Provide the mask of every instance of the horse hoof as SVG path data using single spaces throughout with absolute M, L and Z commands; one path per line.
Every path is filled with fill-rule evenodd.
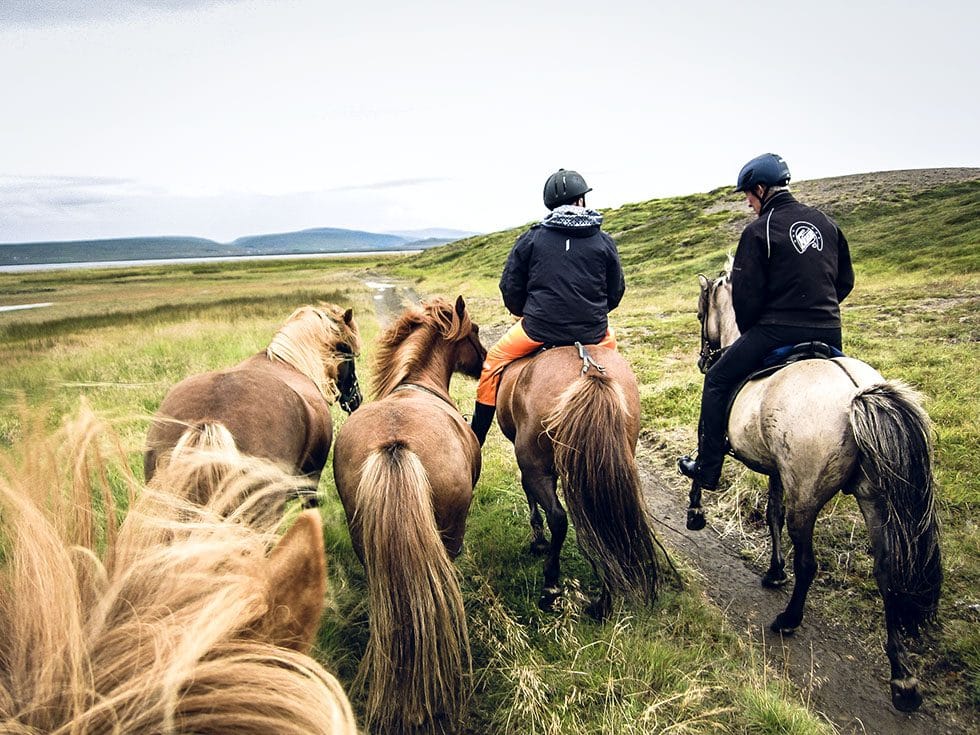
M 560 597 L 560 590 L 550 590 L 546 589 L 538 600 L 538 605 L 541 610 L 545 612 L 554 612 L 555 604 L 556 600 Z
M 532 541 L 529 546 L 530 552 L 533 556 L 541 556 L 547 553 L 550 548 L 550 544 L 547 540 L 541 539 L 543 540 Z
M 587 615 L 596 622 L 601 623 L 609 616 L 609 605 L 598 599 L 593 601 L 584 609 Z
M 774 589 L 784 586 L 788 581 L 788 576 L 784 573 L 775 574 L 767 572 L 761 579 L 762 586 L 767 588 Z
M 687 529 L 693 531 L 702 530 L 706 524 L 705 516 L 703 510 L 699 509 L 690 509 L 689 507 L 687 514 Z
M 891 680 L 890 685 L 893 706 L 898 710 L 904 712 L 912 712 L 917 710 L 920 706 L 922 702 L 922 697 L 918 689 L 918 682 L 915 676 L 900 680 Z
M 789 618 L 785 613 L 780 613 L 770 625 L 770 631 L 784 635 L 791 635 L 796 631 L 799 626 L 799 622 L 792 623 Z

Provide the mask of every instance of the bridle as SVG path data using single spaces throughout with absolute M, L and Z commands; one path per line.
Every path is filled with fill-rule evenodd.
M 349 414 L 358 408 L 362 401 L 362 397 L 359 387 L 355 366 L 355 356 L 351 347 L 345 343 L 341 342 L 336 345 L 336 350 L 340 353 L 337 377 L 337 387 L 339 394 L 338 402 L 343 410 Z
M 702 289 L 699 299 L 698 317 L 700 324 L 700 335 L 701 343 L 698 363 L 698 368 L 702 374 L 706 374 L 717 360 L 723 355 L 727 347 L 720 347 L 720 335 L 718 342 L 713 345 L 707 333 L 707 321 L 708 309 L 716 283 L 701 274 L 709 284 L 707 289 Z

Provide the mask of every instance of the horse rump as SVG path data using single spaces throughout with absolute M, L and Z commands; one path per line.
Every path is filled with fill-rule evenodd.
M 169 488 L 181 487 L 191 503 L 222 509 L 224 513 L 258 518 L 256 514 L 272 513 L 272 518 L 282 514 L 288 499 L 303 496 L 307 491 L 300 479 L 290 476 L 267 460 L 251 457 L 240 452 L 233 436 L 223 423 L 205 421 L 189 425 L 176 442 L 172 450 L 161 456 L 152 475 L 151 484 Z
M 883 556 L 887 566 L 887 588 L 882 590 L 886 611 L 897 626 L 906 633 L 917 636 L 920 626 L 934 619 L 937 611 L 942 579 L 942 568 L 931 454 L 930 422 L 915 391 L 899 381 L 886 381 L 863 389 L 852 400 L 850 422 L 861 456 L 859 472 L 874 489 L 887 551 Z
M 560 478 L 580 546 L 597 573 L 606 592 L 620 594 L 645 602 L 655 600 L 659 583 L 661 563 L 640 493 L 640 482 L 634 455 L 634 441 L 627 428 L 628 406 L 621 386 L 606 374 L 579 375 L 565 390 L 552 411 L 544 420 L 544 427 L 553 444 L 555 470 Z
M 436 524 L 428 476 L 420 458 L 398 440 L 373 452 L 364 463 L 357 491 L 358 507 L 355 518 L 359 527 L 370 597 L 370 638 L 358 676 L 358 684 L 367 688 L 367 722 L 379 732 L 400 732 L 444 718 L 447 723 L 458 722 L 463 703 L 465 672 L 471 663 L 464 605 L 455 567 L 445 549 Z

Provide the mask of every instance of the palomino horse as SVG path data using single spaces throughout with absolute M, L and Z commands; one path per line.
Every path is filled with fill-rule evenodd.
M 106 733 L 136 735 L 211 733 L 352 735 L 357 731 L 350 704 L 335 678 L 307 654 L 320 621 L 326 585 L 322 534 L 317 510 L 303 511 L 280 539 L 281 516 L 262 523 L 249 507 L 229 507 L 228 502 L 245 494 L 237 484 L 249 484 L 249 502 L 260 505 L 265 491 L 278 495 L 297 481 L 264 462 L 225 455 L 219 461 L 242 470 L 204 506 L 192 503 L 186 486 L 213 457 L 189 452 L 160 469 L 151 488 L 139 488 L 123 452 L 106 450 L 108 437 L 89 412 L 83 412 L 53 440 L 29 431 L 23 445 L 0 457 L 0 534 L 5 548 L 0 567 L 0 731 L 6 733 Z M 120 526 L 115 494 L 128 491 L 131 506 Z
M 532 553 L 548 553 L 544 568 L 544 584 L 539 606 L 548 611 L 559 596 L 560 553 L 567 531 L 567 518 L 556 491 L 559 477 L 583 554 L 591 564 L 601 584 L 601 592 L 588 611 L 599 620 L 609 613 L 613 593 L 648 602 L 656 596 L 660 563 L 640 492 L 640 482 L 634 456 L 639 430 L 640 411 L 638 387 L 629 364 L 615 351 L 600 347 L 556 347 L 514 362 L 503 372 L 497 399 L 497 420 L 505 436 L 513 443 L 531 513 Z M 550 546 L 544 536 L 540 508 L 544 510 L 551 533 Z
M 787 583 L 780 541 L 785 520 L 794 550 L 795 585 L 788 605 L 769 626 L 775 633 L 792 633 L 802 622 L 806 597 L 816 571 L 812 539 L 817 514 L 839 490 L 854 496 L 867 524 L 873 550 L 875 577 L 884 602 L 887 643 L 886 650 L 891 666 L 891 697 L 896 709 L 914 711 L 922 701 L 900 633 L 917 634 L 919 627 L 936 614 L 942 577 L 938 523 L 935 509 L 929 420 L 916 393 L 898 381 L 886 381 L 876 370 L 853 358 L 796 361 L 767 377 L 747 382 L 736 395 L 728 421 L 728 436 L 733 455 L 749 468 L 769 476 L 767 517 L 772 543 L 771 563 L 761 582 L 769 588 Z M 713 282 L 702 275 L 698 317 L 702 324 L 701 369 L 705 372 L 719 353 L 739 337 L 732 306 L 730 273 L 727 269 Z M 688 529 L 697 530 L 704 526 L 700 487 L 691 490 Z
M 478 378 L 486 353 L 461 296 L 454 305 L 438 297 L 405 311 L 381 336 L 375 357 L 375 399 L 350 416 L 338 433 L 333 464 L 336 485 L 347 516 L 354 548 L 366 570 L 370 596 L 370 638 L 357 680 L 367 688 L 367 719 L 370 730 L 401 732 L 415 727 L 452 729 L 462 707 L 465 674 L 469 666 L 469 648 L 463 600 L 452 559 L 461 551 L 465 521 L 482 464 L 479 443 L 448 394 L 450 379 L 454 371 Z
M 198 434 L 217 422 L 227 428 L 242 453 L 275 461 L 290 472 L 306 476 L 309 486 L 301 491 L 308 505 L 315 505 L 316 490 L 334 435 L 329 405 L 339 398 L 342 408 L 349 413 L 357 408 L 361 400 L 353 360 L 360 350 L 360 337 L 350 311 L 330 304 L 297 308 L 275 335 L 266 349 L 230 369 L 190 376 L 173 387 L 165 397 L 148 432 L 143 466 L 147 483 L 187 431 Z

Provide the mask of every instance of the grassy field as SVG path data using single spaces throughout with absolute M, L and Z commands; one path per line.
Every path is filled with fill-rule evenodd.
M 511 448 L 495 429 L 489 439 L 459 567 L 462 575 L 474 655 L 473 692 L 463 730 L 474 733 L 628 733 L 671 732 L 820 733 L 834 730 L 806 707 L 805 697 L 767 665 L 755 646 L 728 627 L 721 612 L 706 601 L 693 575 L 665 592 L 653 610 L 622 608 L 603 626 L 582 619 L 580 601 L 593 581 L 571 538 L 564 550 L 568 602 L 557 615 L 542 614 L 536 606 L 541 564 L 526 553 L 527 511 Z M 322 300 L 353 306 L 367 348 L 358 370 L 367 385 L 371 344 L 379 329 L 368 279 L 394 276 L 421 294 L 464 294 L 477 321 L 491 333 L 509 323 L 495 285 L 516 230 L 472 239 L 406 259 L 266 262 L 0 275 L 0 305 L 55 302 L 45 309 L 0 313 L 0 447 L 17 437 L 25 415 L 46 411 L 52 420 L 74 410 L 82 396 L 114 424 L 137 466 L 148 419 L 171 384 L 192 373 L 232 364 L 262 348 L 295 306 Z M 897 184 L 866 197 L 811 191 L 838 219 L 850 239 L 859 284 L 844 308 L 845 350 L 921 390 L 935 427 L 946 574 L 940 626 L 918 655 L 928 697 L 941 709 L 980 707 L 980 559 L 977 524 L 980 495 L 976 441 L 980 320 L 980 181 L 950 182 L 925 191 Z M 697 371 L 696 272 L 716 273 L 747 219 L 746 207 L 720 189 L 710 193 L 630 205 L 607 213 L 606 229 L 616 236 L 627 272 L 628 294 L 614 316 L 624 351 L 640 378 L 645 443 L 667 458 L 692 447 L 701 379 Z M 830 615 L 846 615 L 867 632 L 869 648 L 880 644 L 880 602 L 871 579 L 865 533 L 854 504 L 843 498 L 822 518 L 816 543 L 821 569 L 812 599 Z M 331 576 L 332 606 L 324 618 L 317 654 L 349 684 L 368 636 L 364 582 L 328 472 L 321 485 Z M 735 533 L 750 555 L 761 540 L 759 512 L 764 497 L 761 479 L 729 463 L 724 480 L 737 486 L 740 506 L 726 511 L 745 520 Z M 452 388 L 461 408 L 469 412 L 475 384 L 460 378 Z

